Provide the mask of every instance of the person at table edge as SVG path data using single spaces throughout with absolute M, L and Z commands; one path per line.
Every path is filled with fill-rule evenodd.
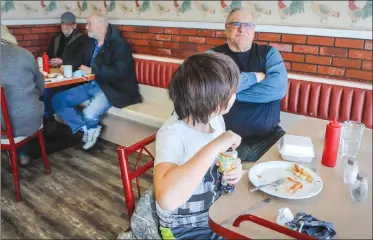
M 95 74 L 95 79 L 87 83 L 56 94 L 52 100 L 53 107 L 57 113 L 70 127 L 73 133 L 83 130 L 83 134 L 84 149 L 89 149 L 94 145 L 101 132 L 101 127 L 99 121 L 102 115 L 112 106 L 122 108 L 142 101 L 137 82 L 135 70 L 134 61 L 130 47 L 123 39 L 119 30 L 110 24 L 106 16 L 99 13 L 94 13 L 87 18 L 87 23 L 86 27 L 88 35 L 91 39 L 90 43 L 85 44 L 82 53 L 77 57 L 72 65 L 75 71 L 77 68 L 85 74 Z M 81 115 L 76 109 L 76 106 L 89 100 L 89 104 L 83 110 Z
M 227 42 L 210 50 L 226 54 L 232 58 L 238 66 L 241 72 L 239 84 L 237 88 L 237 99 L 229 112 L 224 115 L 227 130 L 231 130 L 239 135 L 243 138 L 241 144 L 237 149 L 239 157 L 243 160 L 252 161 L 256 161 L 274 144 L 286 133 L 279 125 L 280 121 L 280 107 L 281 99 L 286 95 L 288 79 L 287 72 L 283 60 L 279 51 L 273 47 L 266 45 L 259 45 L 253 42 L 255 33 L 254 26 L 254 20 L 252 15 L 246 8 L 235 8 L 227 15 L 225 33 L 227 38 Z
M 77 30 L 76 17 L 72 12 L 65 12 L 60 16 L 61 26 L 61 30 L 52 40 L 49 45 L 47 52 L 46 52 L 49 57 L 51 67 L 59 67 L 63 64 L 65 65 L 69 65 L 73 63 L 75 58 L 86 43 L 90 41 L 88 36 L 78 29 Z M 43 99 L 45 106 L 44 119 L 44 123 L 46 132 L 50 135 L 56 131 L 56 125 L 54 117 L 54 111 L 51 105 L 51 100 L 56 93 L 70 88 L 72 86 L 64 86 L 60 87 L 57 87 L 44 90 Z

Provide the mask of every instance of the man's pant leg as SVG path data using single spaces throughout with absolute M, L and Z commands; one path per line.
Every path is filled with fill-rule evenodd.
M 45 89 L 43 94 L 44 110 L 44 117 L 48 119 L 53 117 L 54 113 L 53 107 L 51 103 L 53 97 L 55 93 L 54 90 L 50 89 Z
M 75 133 L 80 130 L 83 126 L 86 126 L 85 120 L 80 112 L 76 108 L 76 106 L 92 98 L 90 93 L 92 86 L 92 82 L 85 84 L 57 93 L 52 99 L 52 105 L 55 111 L 71 129 L 73 133 Z
M 251 139 L 243 138 L 240 146 L 236 149 L 238 153 L 238 157 L 243 161 L 257 161 L 286 133 L 279 125 L 277 126 L 276 126 L 273 132 L 268 138 L 260 139 L 258 141 L 254 141 Z
M 42 98 L 43 98 L 44 106 L 44 117 L 48 119 L 52 118 L 55 112 L 52 105 L 52 100 L 55 94 L 56 94 L 65 90 L 69 89 L 71 87 L 61 86 L 60 87 L 46 88 L 44 91 Z
M 110 107 L 112 107 L 105 95 L 97 83 L 93 83 L 91 88 L 89 89 L 89 93 L 92 97 L 89 102 L 88 106 L 83 109 L 83 116 L 87 129 L 93 128 L 97 127 L 99 122 L 102 115 L 107 112 Z

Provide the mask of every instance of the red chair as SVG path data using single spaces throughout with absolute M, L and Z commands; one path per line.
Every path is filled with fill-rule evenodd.
M 130 220 L 135 208 L 135 202 L 132 184 L 132 180 L 136 179 L 139 198 L 141 194 L 138 177 L 150 169 L 154 167 L 154 157 L 148 150 L 146 146 L 156 141 L 156 135 L 153 135 L 134 144 L 129 147 L 121 146 L 117 148 L 118 156 L 120 165 L 121 175 L 128 216 L 129 222 Z M 238 227 L 242 221 L 251 221 L 255 223 L 294 238 L 297 239 L 315 239 L 302 233 L 297 232 L 261 218 L 251 215 L 240 215 L 234 222 L 234 226 Z M 210 218 L 209 224 L 213 231 L 223 236 L 227 236 L 227 239 L 238 239 L 236 238 L 250 239 L 249 237 L 239 236 L 234 232 L 215 223 Z M 139 151 L 135 167 L 135 171 L 130 171 L 128 156 L 137 151 Z M 140 167 L 138 166 L 143 154 L 143 150 L 151 157 L 151 161 Z
M 11 160 L 10 162 L 13 174 L 16 196 L 16 200 L 18 203 L 21 199 L 19 182 L 18 169 L 17 154 L 16 150 L 20 147 L 28 142 L 33 138 L 38 137 L 40 144 L 46 172 L 48 174 L 50 174 L 50 170 L 43 137 L 43 124 L 36 133 L 30 136 L 24 137 L 18 137 L 14 138 L 10 119 L 3 87 L 1 87 L 1 103 L 2 117 L 4 118 L 5 128 L 4 130 L 2 125 L 1 130 L 1 135 L 5 135 L 8 137 L 1 140 L 1 150 L 5 150 L 11 152 Z
M 154 156 L 150 153 L 146 147 L 148 145 L 155 141 L 156 135 L 153 135 L 136 143 L 128 147 L 122 146 L 118 147 L 117 149 L 120 167 L 122 181 L 126 203 L 128 217 L 130 222 L 130 220 L 135 208 L 135 202 L 133 190 L 132 185 L 132 180 L 136 179 L 138 194 L 139 198 L 141 194 L 140 191 L 140 187 L 138 177 L 145 172 L 154 167 L 154 160 L 155 160 Z M 139 151 L 135 167 L 135 171 L 131 172 L 129 164 L 128 156 L 137 151 Z M 150 156 L 152 160 L 139 168 L 139 162 L 143 154 L 143 150 Z

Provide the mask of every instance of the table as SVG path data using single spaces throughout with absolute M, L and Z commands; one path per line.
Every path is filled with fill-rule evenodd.
M 358 156 L 359 164 L 359 170 L 367 173 L 369 177 L 368 181 L 369 191 L 368 197 L 366 201 L 362 203 L 356 202 L 351 198 L 348 185 L 343 183 L 343 175 L 344 165 L 340 159 L 339 162 L 335 168 L 329 168 L 322 165 L 321 160 L 324 142 L 324 138 L 327 121 L 316 119 L 303 119 L 295 123 L 287 134 L 306 136 L 311 138 L 315 149 L 316 156 L 311 164 L 302 164 L 308 167 L 316 169 L 316 173 L 323 179 L 324 186 L 321 192 L 316 196 L 308 199 L 300 200 L 290 200 L 273 197 L 270 203 L 266 206 L 251 213 L 251 214 L 275 223 L 279 208 L 287 207 L 292 211 L 293 215 L 301 211 L 307 212 L 321 220 L 333 222 L 336 226 L 336 234 L 334 238 L 343 239 L 372 239 L 372 129 L 365 129 L 364 135 Z M 248 221 L 242 222 L 239 227 L 235 227 L 231 224 L 223 226 L 217 224 L 228 218 L 235 218 L 240 213 L 248 209 L 256 203 L 270 196 L 260 191 L 251 193 L 247 190 L 254 186 L 249 182 L 247 172 L 236 186 L 236 191 L 230 195 L 224 195 L 217 200 L 211 207 L 209 211 L 209 226 L 216 232 L 226 238 L 238 238 L 243 236 L 258 239 L 268 238 L 272 239 L 289 238 L 289 237 Z M 268 161 L 281 160 L 276 143 L 256 164 Z
M 74 84 L 84 82 L 90 81 L 95 79 L 95 75 L 94 74 L 90 74 L 90 75 L 82 77 L 77 77 L 65 78 L 64 80 L 54 81 L 55 82 L 50 81 L 50 78 L 45 78 L 45 88 L 52 88 L 57 87 Z M 60 73 L 60 72 L 59 68 L 51 68 L 50 71 L 52 73 Z

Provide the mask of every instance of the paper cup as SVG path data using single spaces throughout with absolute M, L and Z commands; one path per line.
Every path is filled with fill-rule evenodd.
M 69 78 L 72 77 L 73 73 L 72 72 L 72 65 L 63 65 L 63 68 L 64 76 Z

